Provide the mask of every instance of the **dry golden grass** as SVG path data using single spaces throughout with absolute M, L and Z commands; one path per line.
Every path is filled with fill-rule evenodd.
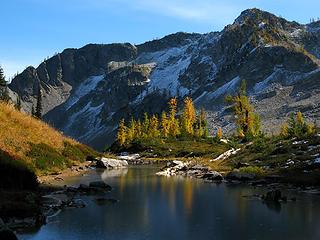
M 17 111 L 13 106 L 0 102 L 0 149 L 7 152 L 12 156 L 18 157 L 27 161 L 32 161 L 25 156 L 29 150 L 30 152 L 30 143 L 37 144 L 44 143 L 60 152 L 63 148 L 66 141 L 72 144 L 77 144 L 77 142 L 71 139 L 64 136 L 59 132 L 54 129 L 45 123 L 30 116 L 24 113 Z

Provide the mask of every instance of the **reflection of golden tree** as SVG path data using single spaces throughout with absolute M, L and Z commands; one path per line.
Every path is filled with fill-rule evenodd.
M 184 192 L 183 190 L 184 194 L 184 205 L 186 212 L 190 214 L 192 212 L 193 194 L 193 184 L 191 180 L 190 179 L 186 179 L 184 182 Z
M 168 198 L 169 206 L 172 212 L 174 213 L 175 209 L 175 199 L 176 195 L 175 192 L 175 188 L 176 184 L 173 178 L 169 178 L 168 196 Z
M 126 181 L 126 177 L 125 175 L 121 175 L 119 178 L 119 191 L 121 195 L 122 196 L 125 190 Z

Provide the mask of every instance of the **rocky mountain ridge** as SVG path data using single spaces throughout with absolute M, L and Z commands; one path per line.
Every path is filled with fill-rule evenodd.
M 36 95 L 40 86 L 42 90 L 45 120 L 68 135 L 100 149 L 113 141 L 119 119 L 140 116 L 143 112 L 158 113 L 165 109 L 167 100 L 172 96 L 178 96 L 180 99 L 187 95 L 191 96 L 198 107 L 203 106 L 207 111 L 211 130 L 219 126 L 223 127 L 225 131 L 230 131 L 233 127 L 230 110 L 224 101 L 225 94 L 234 93 L 242 79 L 246 79 L 249 93 L 262 119 L 265 128 L 270 132 L 276 131 L 291 111 L 301 110 L 310 118 L 319 121 L 320 77 L 320 21 L 305 25 L 289 21 L 258 9 L 247 9 L 231 24 L 221 31 L 202 34 L 178 33 L 138 45 L 126 44 L 90 44 L 78 49 L 67 49 L 40 64 L 38 68 L 30 67 L 13 79 L 9 87 L 22 98 L 22 107 L 29 112 L 36 100 Z

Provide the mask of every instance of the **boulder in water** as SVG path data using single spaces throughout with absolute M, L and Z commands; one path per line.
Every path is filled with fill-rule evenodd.
M 122 160 L 106 158 L 102 158 L 98 160 L 97 159 L 96 166 L 98 168 L 105 168 L 109 169 L 124 168 L 128 167 L 128 162 L 126 160 Z
M 266 195 L 264 197 L 263 195 L 263 200 L 267 201 L 278 202 L 281 200 L 282 200 L 282 194 L 280 190 L 271 190 L 273 191 L 268 191 Z
M 222 175 L 218 172 L 214 171 L 211 171 L 206 173 L 201 177 L 204 179 L 212 181 L 222 181 L 224 179 Z
M 228 173 L 226 177 L 229 180 L 243 181 L 254 180 L 256 177 L 256 175 L 251 173 L 242 172 L 238 171 L 233 171 L 229 173 Z

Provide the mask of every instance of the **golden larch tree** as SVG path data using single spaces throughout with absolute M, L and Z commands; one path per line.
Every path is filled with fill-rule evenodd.
M 182 130 L 184 134 L 189 135 L 194 135 L 194 125 L 196 121 L 196 112 L 193 103 L 192 99 L 190 97 L 186 97 L 184 100 L 184 107 L 183 112 L 181 126 L 182 124 Z
M 179 133 L 180 135 L 179 123 L 177 119 L 175 117 L 177 110 L 177 100 L 174 96 L 174 98 L 171 98 L 169 102 L 169 110 L 170 108 L 169 117 L 169 124 L 168 122 L 169 128 L 169 135 L 173 137 L 176 137 Z
M 169 121 L 167 115 L 167 114 L 164 110 L 161 115 L 161 132 L 163 137 L 166 138 L 168 137 L 169 133 Z
M 126 128 L 124 119 L 121 119 L 119 123 L 119 126 L 117 136 L 117 140 L 120 145 L 120 146 L 124 146 L 126 142 L 127 138 L 126 139 L 126 134 L 127 128 Z

